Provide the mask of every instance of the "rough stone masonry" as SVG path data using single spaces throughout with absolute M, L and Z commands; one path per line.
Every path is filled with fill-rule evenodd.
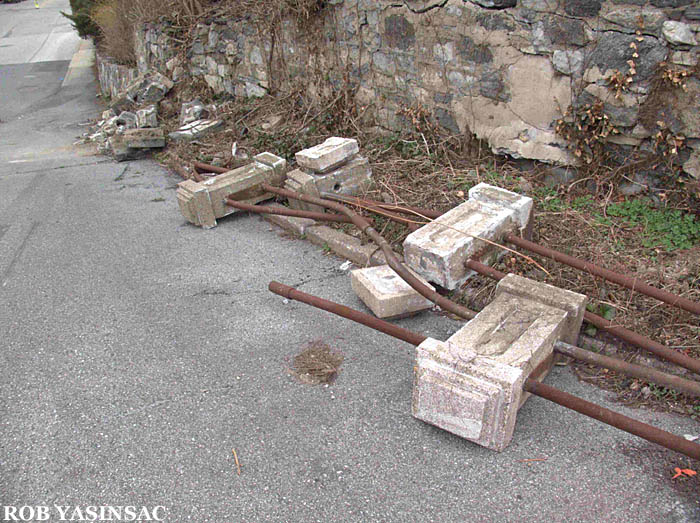
M 498 153 L 559 164 L 572 164 L 576 161 L 554 129 L 568 107 L 583 107 L 600 101 L 611 124 L 621 132 L 608 138 L 611 150 L 624 157 L 635 146 L 654 151 L 656 123 L 642 118 L 656 73 L 663 67 L 693 73 L 700 53 L 700 11 L 695 0 L 517 0 L 499 1 L 469 0 L 330 0 L 312 21 L 320 31 L 309 31 L 291 18 L 283 22 L 283 29 L 273 35 L 282 41 L 272 45 L 271 34 L 257 30 L 254 20 L 214 18 L 198 25 L 185 55 L 178 54 L 166 23 L 142 27 L 136 36 L 140 71 L 157 70 L 176 81 L 186 78 L 201 78 L 217 93 L 239 96 L 264 96 L 273 86 L 282 93 L 292 83 L 319 77 L 327 78 L 331 87 L 341 88 L 346 70 L 358 91 L 359 100 L 383 127 L 398 131 L 409 124 L 399 110 L 419 104 L 451 133 L 473 132 Z M 697 74 L 689 74 L 684 87 L 663 98 L 666 132 L 685 138 L 678 157 L 687 174 L 700 177 L 700 114 L 691 108 L 700 105 L 700 80 Z M 99 62 L 100 78 L 105 91 L 125 82 L 124 77 L 133 74 Z M 652 173 L 641 170 L 629 184 L 629 190 L 639 190 Z M 620 93 L 609 87 L 614 75 L 632 79 Z M 309 95 L 318 92 L 317 86 L 309 85 Z

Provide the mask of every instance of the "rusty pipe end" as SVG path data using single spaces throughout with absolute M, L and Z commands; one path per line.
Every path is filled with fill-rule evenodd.
M 293 287 L 280 283 L 276 281 L 271 281 L 268 286 L 269 291 L 288 299 L 294 299 L 290 296 L 295 289 Z

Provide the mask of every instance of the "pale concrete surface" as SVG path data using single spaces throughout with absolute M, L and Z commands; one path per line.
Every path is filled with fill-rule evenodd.
M 465 267 L 465 262 L 472 257 L 483 263 L 488 263 L 501 249 L 483 240 L 497 241 L 515 225 L 515 211 L 501 205 L 493 205 L 475 200 L 468 200 L 408 235 L 403 244 L 406 262 L 415 271 L 426 279 L 447 289 L 453 290 L 460 286 L 473 272 Z
M 412 313 L 429 309 L 433 307 L 433 303 L 422 296 L 407 283 L 388 265 L 363 268 L 351 271 L 351 285 L 354 292 L 377 318 L 389 318 L 402 316 Z M 429 287 L 434 290 L 427 282 L 414 273 L 416 277 Z
M 581 328 L 588 300 L 586 295 L 559 288 L 545 283 L 539 282 L 514 274 L 509 274 L 499 282 L 496 289 L 496 296 L 505 293 L 516 296 L 529 299 L 548 306 L 566 311 L 566 319 L 561 336 L 562 341 L 575 345 Z
M 449 340 L 444 342 L 428 338 L 418 346 L 415 366 L 412 411 L 415 417 L 489 449 L 503 451 L 510 442 L 515 428 L 518 409 L 523 393 L 522 387 L 526 376 L 523 369 L 500 362 L 493 358 L 483 356 L 474 351 L 472 347 L 460 345 Z
M 70 146 L 84 118 L 98 116 L 93 86 L 59 88 L 70 60 L 45 66 L 45 82 L 21 118 L 0 123 L 0 504 L 165 505 L 171 522 L 283 521 L 441 521 L 696 521 L 700 516 L 697 496 L 684 496 L 672 487 L 668 460 L 643 441 L 533 397 L 519 412 L 512 444 L 500 455 L 412 418 L 411 400 L 414 347 L 269 293 L 266 286 L 272 278 L 355 308 L 362 308 L 338 259 L 305 242 L 280 237 L 277 229 L 256 217 L 233 215 L 208 232 L 185 223 L 177 208 L 175 189 L 178 179 L 146 160 L 120 165 L 104 158 L 77 156 Z M 346 356 L 337 381 L 327 388 L 298 384 L 286 373 L 293 356 L 313 338 L 322 338 Z M 607 393 L 577 381 L 567 368 L 556 368 L 546 382 L 680 434 L 700 432 L 696 422 L 665 414 L 615 406 Z M 403 326 L 443 341 L 460 325 L 431 313 L 398 322 Z M 0 24 L 19 14 L 32 3 L 0 5 Z M 3 69 L 2 86 L 35 81 L 16 76 L 24 69 Z M 22 98 L 0 99 L 4 116 Z M 238 477 L 231 451 L 236 448 L 243 471 Z M 685 466 L 686 459 L 674 455 L 671 466 Z M 68 0 L 54 1 L 56 9 L 68 9 Z
M 307 169 L 320 174 L 326 173 L 342 165 L 348 161 L 359 152 L 359 145 L 356 139 L 337 137 L 330 137 L 322 143 L 310 148 L 298 152 L 294 155 L 298 165 L 303 169 Z
M 506 207 L 514 211 L 514 219 L 521 230 L 525 229 L 529 223 L 533 206 L 533 202 L 532 198 L 515 193 L 499 187 L 488 184 L 482 182 L 471 188 L 468 192 L 469 199 Z
M 226 200 L 230 197 L 243 203 L 254 204 L 273 198 L 273 194 L 264 191 L 260 186 L 264 183 L 278 185 L 282 184 L 286 176 L 286 160 L 267 152 L 255 156 L 252 162 L 239 168 L 208 178 L 201 182 L 197 182 L 193 180 L 185 180 L 178 185 L 177 198 L 181 213 L 189 223 L 206 228 L 216 227 L 217 219 L 242 211 L 226 204 Z

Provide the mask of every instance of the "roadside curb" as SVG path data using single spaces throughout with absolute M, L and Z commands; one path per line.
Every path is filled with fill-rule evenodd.
M 72 58 L 67 72 L 60 87 L 66 87 L 82 83 L 83 76 L 87 71 L 90 75 L 95 62 L 95 47 L 91 40 L 82 40 L 78 49 L 74 54 Z

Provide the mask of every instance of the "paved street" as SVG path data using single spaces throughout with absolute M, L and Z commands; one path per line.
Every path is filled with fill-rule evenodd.
M 103 505 L 166 506 L 169 521 L 225 522 L 302 521 L 568 521 L 699 521 L 698 494 L 673 485 L 672 467 L 688 465 L 685 458 L 534 397 L 521 409 L 513 442 L 504 453 L 493 453 L 411 417 L 413 349 L 405 343 L 269 293 L 266 285 L 273 279 L 362 310 L 340 261 L 305 241 L 290 239 L 257 217 L 244 215 L 225 219 L 208 232 L 185 224 L 174 197 L 177 178 L 150 160 L 118 164 L 72 144 L 101 109 L 84 48 L 58 11 L 69 9 L 67 0 L 46 0 L 37 11 L 30 1 L 0 7 L 0 505 Z M 312 340 L 323 339 L 346 356 L 336 383 L 318 388 L 298 383 L 287 372 L 293 356 Z M 577 380 L 568 368 L 558 366 L 546 382 L 681 435 L 700 433 L 698 424 L 686 418 L 614 405 L 609 394 Z M 460 324 L 430 313 L 398 322 L 405 327 L 445 340 Z M 239 476 L 233 454 L 235 449 L 242 468 Z

